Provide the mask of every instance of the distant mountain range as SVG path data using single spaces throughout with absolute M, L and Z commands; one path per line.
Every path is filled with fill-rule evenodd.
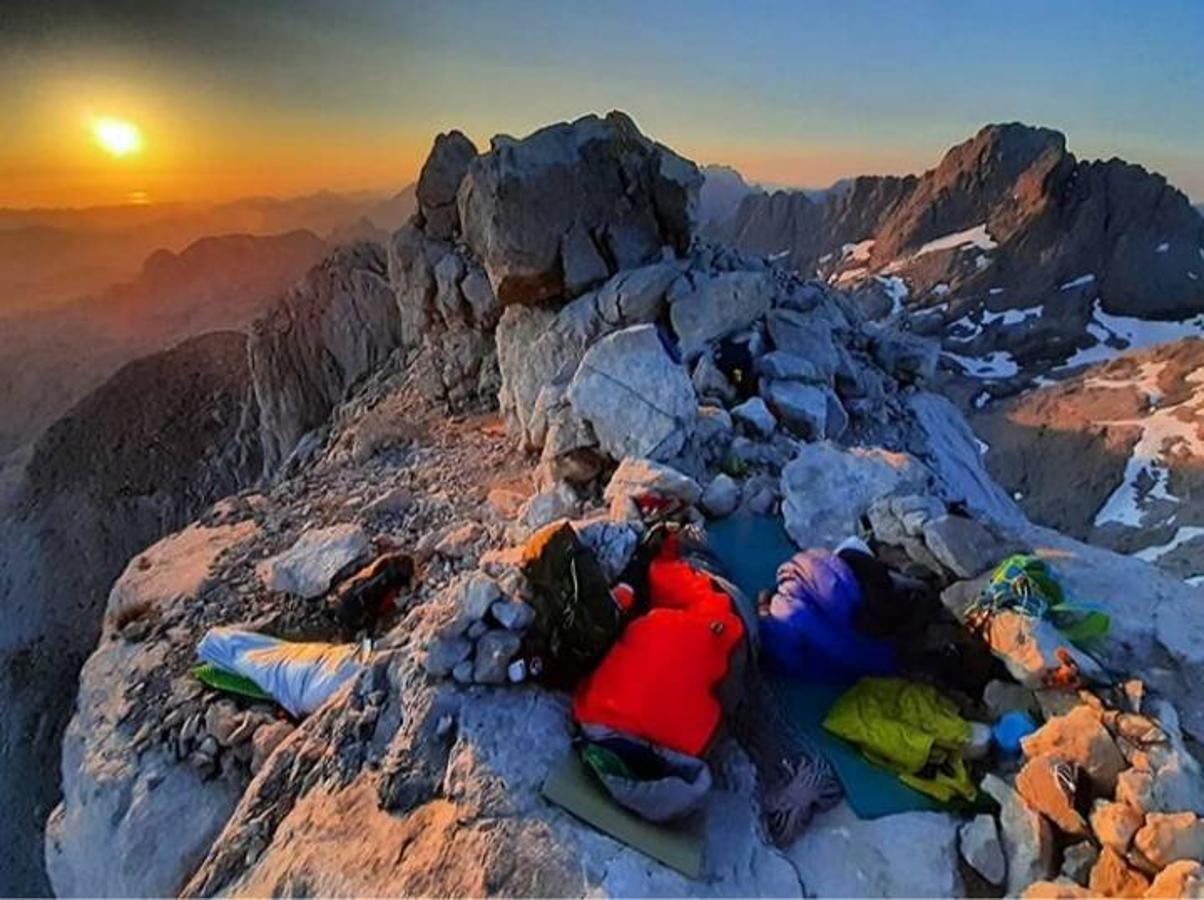
M 416 208 L 413 184 L 395 194 L 369 193 L 341 194 L 326 192 L 295 198 L 249 197 L 217 205 L 172 203 L 67 209 L 0 210 L 0 313 L 36 309 L 98 293 L 112 283 L 133 279 L 146 256 L 159 249 L 178 251 L 203 237 L 230 234 L 270 235 L 305 229 L 334 245 L 366 236 L 388 234 L 405 222 Z
M 111 286 L 96 295 L 58 305 L 48 310 L 0 315 L 0 390 L 6 398 L 0 411 L 0 456 L 28 442 L 67 408 L 130 359 L 167 348 L 187 337 L 209 331 L 243 329 L 328 252 L 329 244 L 304 229 L 273 236 L 232 235 L 202 238 L 178 253 L 158 249 L 147 258 L 135 279 Z
M 1067 151 L 1065 137 L 1057 131 L 1014 124 L 987 126 L 969 140 L 951 149 L 934 169 L 917 176 L 863 176 L 817 200 L 805 192 L 750 193 L 726 219 L 706 227 L 711 238 L 769 257 L 804 274 L 814 275 L 853 292 L 873 316 L 907 315 L 909 327 L 941 338 L 952 369 L 1003 393 L 1063 368 L 1139 343 L 1150 343 L 1146 320 L 1185 322 L 1204 312 L 1204 221 L 1184 195 L 1161 176 L 1120 160 L 1080 161 Z M 1196 332 L 1197 324 L 1189 320 L 1184 327 L 1154 326 L 1158 338 Z

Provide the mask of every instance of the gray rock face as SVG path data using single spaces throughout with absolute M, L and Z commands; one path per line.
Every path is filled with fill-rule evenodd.
M 511 431 L 521 435 L 526 445 L 535 450 L 543 446 L 547 435 L 550 398 L 557 385 L 568 385 L 588 347 L 600 338 L 627 326 L 656 321 L 663 308 L 667 289 L 678 276 L 677 266 L 660 263 L 619 273 L 595 291 L 577 298 L 556 312 L 533 307 L 510 307 L 504 311 L 496 332 L 497 357 L 502 381 L 498 399 Z
M 991 884 L 1002 885 L 1006 876 L 1006 863 L 995 820 L 990 814 L 979 814 L 968 822 L 963 823 L 958 830 L 959 851 L 968 864 Z
M 1029 809 L 1014 789 L 992 772 L 982 780 L 981 787 L 1001 805 L 1000 824 L 1004 854 L 1007 861 L 1007 894 L 1017 896 L 1032 883 L 1049 878 L 1053 872 L 1054 836 L 1051 824 L 1039 814 Z
M 787 854 L 801 875 L 807 895 L 822 897 L 941 897 L 962 896 L 963 888 L 957 870 L 957 819 L 949 814 L 930 812 L 912 812 L 868 820 L 859 820 L 847 805 L 843 803 L 834 810 L 818 815 Z
M 805 439 L 817 440 L 840 437 L 847 425 L 847 417 L 834 393 L 829 388 L 793 381 L 771 381 L 765 387 L 765 395 L 770 405 L 786 427 Z
M 457 199 L 465 240 L 483 264 L 501 304 L 532 303 L 572 295 L 620 269 L 634 268 L 655 259 L 665 247 L 683 254 L 689 243 L 701 179 L 697 167 L 643 136 L 629 118 L 614 111 L 603 119 L 593 116 L 544 128 L 521 140 L 496 137 L 489 152 L 472 161 Z
M 476 683 L 491 684 L 501 684 L 507 681 L 507 668 L 511 660 L 518 651 L 521 644 L 521 637 L 512 631 L 490 630 L 481 635 L 477 642 L 474 662 L 473 679 Z
M 806 358 L 785 351 L 775 350 L 759 358 L 757 362 L 758 373 L 769 380 L 801 381 L 817 384 L 825 383 L 827 379 L 820 366 Z
M 828 441 L 804 446 L 782 472 L 783 513 L 787 531 L 799 547 L 833 546 L 856 531 L 859 519 L 875 500 L 892 493 L 914 491 L 927 480 L 927 475 L 915 460 L 903 454 L 857 448 L 845 451 Z
M 766 319 L 769 335 L 776 349 L 807 360 L 814 366 L 819 377 L 826 382 L 830 382 L 840 364 L 840 358 L 832 337 L 831 326 L 827 319 L 813 312 L 806 312 L 785 308 L 771 310 Z
M 722 518 L 731 514 L 739 506 L 741 493 L 740 485 L 726 473 L 719 473 L 707 486 L 702 495 L 701 504 L 706 513 L 713 518 Z
M 681 343 L 683 355 L 689 359 L 702 352 L 708 342 L 724 337 L 745 328 L 769 311 L 775 292 L 774 282 L 766 272 L 734 271 L 707 276 L 686 274 L 674 284 L 669 293 L 671 323 Z
M 258 572 L 269 590 L 291 594 L 307 599 L 319 597 L 328 590 L 335 576 L 366 555 L 370 545 L 368 535 L 359 527 L 350 523 L 306 532 L 287 551 L 261 563 Z
M 777 428 L 777 419 L 762 398 L 757 395 L 731 409 L 732 421 L 745 425 L 752 433 L 761 437 L 769 437 Z
M 977 577 L 993 567 L 1011 552 L 1021 549 L 1016 545 L 1005 542 L 976 520 L 946 515 L 941 515 L 926 522 L 923 527 L 923 538 L 928 548 L 939 561 L 959 578 L 965 579 Z
M 325 423 L 334 405 L 343 399 L 349 387 L 380 365 L 401 342 L 401 321 L 388 278 L 383 251 L 375 245 L 363 244 L 338 250 L 317 267 L 272 310 L 253 325 L 248 346 L 253 381 L 260 410 L 260 431 L 266 472 L 274 472 L 304 434 Z
M 592 426 L 602 450 L 616 460 L 631 456 L 662 460 L 671 458 L 681 451 L 692 433 L 697 413 L 697 401 L 692 384 L 684 369 L 670 358 L 653 326 L 641 325 L 617 332 L 599 341 L 588 350 L 569 386 L 567 396 L 575 412 Z
M 469 139 L 458 130 L 437 136 L 432 149 L 420 173 L 416 189 L 416 196 L 424 230 L 434 238 L 449 240 L 458 232 L 460 225 L 456 202 L 457 192 L 470 163 L 477 155 L 477 149 Z
M 930 381 L 935 374 L 941 347 L 937 341 L 886 329 L 873 329 L 872 334 L 872 348 L 875 360 L 887 371 L 904 383 Z

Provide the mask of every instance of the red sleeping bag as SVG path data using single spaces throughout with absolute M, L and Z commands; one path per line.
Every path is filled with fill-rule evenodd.
M 745 638 L 745 627 L 729 596 L 715 585 L 710 576 L 679 558 L 676 539 L 670 537 L 650 566 L 648 577 L 650 611 L 629 623 L 598 667 L 579 687 L 574 698 L 574 715 L 579 723 L 610 728 L 695 757 L 701 756 L 713 738 L 721 721 L 722 706 L 716 692 L 731 668 L 733 652 Z

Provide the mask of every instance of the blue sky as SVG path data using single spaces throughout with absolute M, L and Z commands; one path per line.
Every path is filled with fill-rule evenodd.
M 434 132 L 458 126 L 481 144 L 498 131 L 520 135 L 547 122 L 620 107 L 634 116 L 644 130 L 700 162 L 730 162 L 758 181 L 816 186 L 856 173 L 920 171 L 987 122 L 1016 120 L 1057 127 L 1080 157 L 1120 156 L 1162 172 L 1200 202 L 1204 188 L 1204 0 L 1166 0 L 1148 3 L 903 0 L 892 2 L 574 2 L 455 0 L 394 2 L 293 0 L 193 0 L 189 3 L 77 0 L 48 5 L 12 0 L 0 9 L 0 79 L 10 86 L 0 110 L 38 122 L 48 117 L 46 96 L 98 96 L 104 108 L 126 106 L 153 123 L 173 146 L 162 162 L 209 173 L 209 184 L 242 184 L 222 169 L 254 166 L 267 190 L 383 185 L 412 179 Z M 10 154 L 22 153 L 21 129 Z

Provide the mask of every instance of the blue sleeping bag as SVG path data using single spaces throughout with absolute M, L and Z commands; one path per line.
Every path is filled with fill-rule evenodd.
M 858 632 L 854 624 L 854 614 L 862 601 L 861 590 L 851 569 L 838 555 L 826 550 L 808 550 L 796 554 L 777 569 L 777 590 L 771 602 L 769 615 L 761 618 L 759 627 L 762 651 L 767 666 L 782 674 L 814 682 L 848 682 L 864 676 L 893 674 L 896 670 L 895 654 L 891 645 Z

